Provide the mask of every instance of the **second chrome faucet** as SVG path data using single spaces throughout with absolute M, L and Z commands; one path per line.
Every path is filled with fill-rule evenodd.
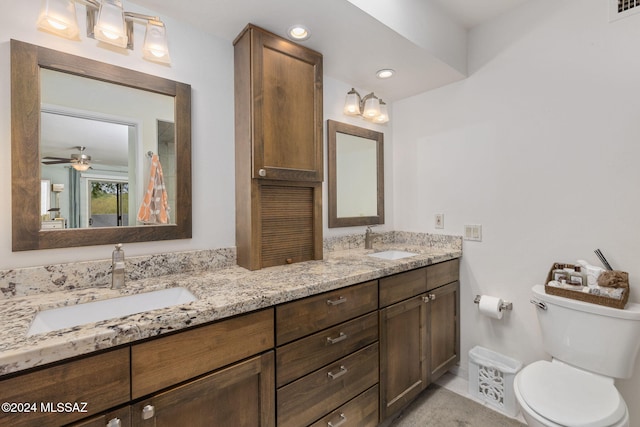
M 373 249 L 373 240 L 379 236 L 379 234 L 373 233 L 371 226 L 368 226 L 365 233 L 365 249 Z

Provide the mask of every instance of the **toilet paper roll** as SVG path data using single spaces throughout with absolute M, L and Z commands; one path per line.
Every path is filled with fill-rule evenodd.
M 479 308 L 479 312 L 489 317 L 496 319 L 502 319 L 503 313 L 500 308 L 503 302 L 502 299 L 491 296 L 483 295 L 480 297 Z

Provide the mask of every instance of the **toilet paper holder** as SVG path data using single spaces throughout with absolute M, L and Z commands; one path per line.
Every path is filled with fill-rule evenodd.
M 504 300 L 500 306 L 500 311 L 511 310 L 513 309 L 513 305 L 512 302 L 505 301 Z M 479 304 L 480 302 L 481 295 L 476 295 L 474 301 L 475 304 Z

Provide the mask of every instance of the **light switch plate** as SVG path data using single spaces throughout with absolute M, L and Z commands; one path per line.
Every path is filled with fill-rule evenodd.
M 443 229 L 444 227 L 444 214 L 440 214 L 435 214 L 435 228 L 438 229 Z
M 482 241 L 482 225 L 481 225 L 475 224 L 477 225 L 465 225 L 464 228 L 464 240 L 475 241 Z

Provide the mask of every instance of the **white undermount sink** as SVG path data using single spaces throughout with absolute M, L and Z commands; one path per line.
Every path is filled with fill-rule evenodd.
M 27 336 L 54 331 L 84 324 L 120 317 L 191 302 L 198 300 L 188 289 L 181 287 L 176 287 L 161 290 L 79 304 L 40 311 L 35 316 L 28 331 Z
M 397 260 L 414 256 L 419 254 L 410 252 L 397 250 L 388 250 L 385 251 L 368 254 L 368 256 L 378 258 L 389 260 Z

